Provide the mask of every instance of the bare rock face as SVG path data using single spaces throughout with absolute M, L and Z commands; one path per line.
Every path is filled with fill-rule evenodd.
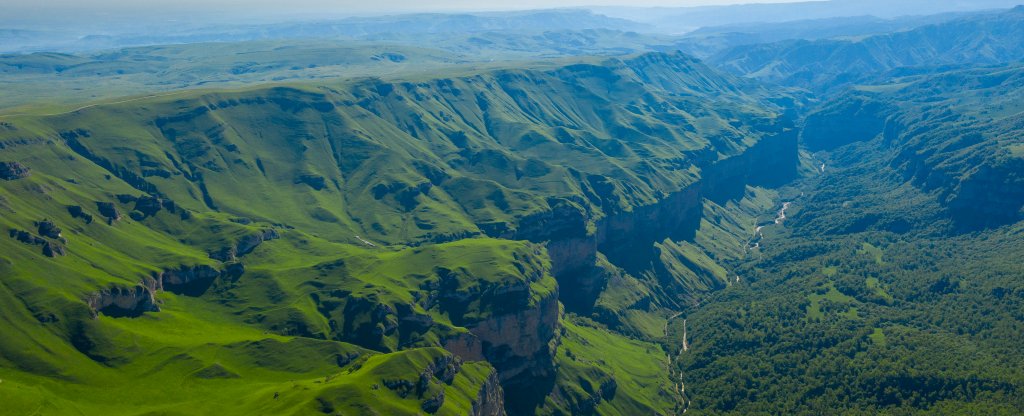
M 155 281 L 146 281 L 132 287 L 113 287 L 93 293 L 88 297 L 87 302 L 94 312 L 113 317 L 137 317 L 146 312 L 154 312 L 159 311 L 155 297 Z
M 483 342 L 477 337 L 471 333 L 462 333 L 447 339 L 443 342 L 443 346 L 447 351 L 468 361 L 482 361 L 486 360 L 483 354 Z
M 598 239 L 583 237 L 549 241 L 546 246 L 552 264 L 551 274 L 555 276 L 561 276 L 565 275 L 569 272 L 592 266 L 596 260 L 598 248 Z
M 158 283 L 157 287 L 162 290 L 178 294 L 190 296 L 198 296 L 205 292 L 222 273 L 215 268 L 205 265 L 197 266 L 181 266 L 176 269 L 167 270 L 154 277 Z
M 981 165 L 969 176 L 960 180 L 958 186 L 948 186 L 956 191 L 950 192 L 946 202 L 960 228 L 968 230 L 974 230 L 1008 224 L 1024 219 L 1024 180 L 1019 173 L 1024 171 L 1024 159 L 1017 158 L 990 165 Z
M 483 386 L 478 393 L 477 398 L 473 401 L 471 410 L 469 416 L 503 416 L 507 413 L 505 411 L 504 394 L 496 372 L 492 372 Z
M 18 162 L 12 162 L 0 162 L 0 179 L 9 180 L 15 180 L 25 178 L 31 175 L 30 169 Z
M 551 341 L 555 338 L 559 324 L 559 310 L 557 292 L 539 301 L 534 308 L 524 310 L 517 313 L 497 316 L 480 322 L 468 328 L 472 334 L 480 340 L 481 354 L 499 371 L 499 379 L 504 383 L 518 378 L 524 380 L 534 377 L 542 377 L 550 374 L 553 370 L 553 346 Z M 473 357 L 462 357 L 467 360 Z

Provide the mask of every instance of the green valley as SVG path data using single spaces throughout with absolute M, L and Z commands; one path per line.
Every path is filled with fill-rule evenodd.
M 0 38 L 11 40 L 0 63 L 0 415 L 476 415 L 1019 414 L 1024 412 L 1024 146 L 1022 116 L 1021 9 L 985 10 L 943 3 L 944 14 L 863 16 L 849 11 L 884 10 L 885 4 L 831 2 L 635 9 L 439 13 L 259 19 L 232 16 L 230 25 L 203 14 L 187 24 L 140 14 L 132 25 L 107 15 L 104 32 L 85 23 L 26 30 L 38 15 L 0 21 Z M 722 26 L 671 29 L 671 15 L 683 21 L 723 20 Z M 780 20 L 786 9 L 808 12 Z

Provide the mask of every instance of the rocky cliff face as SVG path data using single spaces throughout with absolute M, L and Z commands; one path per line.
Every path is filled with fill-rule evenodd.
M 439 270 L 439 283 L 432 288 L 433 298 L 424 300 L 429 307 L 434 305 L 451 316 L 454 324 L 464 327 L 470 331 L 449 337 L 443 344 L 446 349 L 466 360 L 487 360 L 498 370 L 498 378 L 506 387 L 509 383 L 526 382 L 532 378 L 550 375 L 553 368 L 553 350 L 559 326 L 559 297 L 557 289 L 542 293 L 536 292 L 532 286 L 550 278 L 542 264 L 537 261 L 520 264 L 524 273 L 523 280 L 510 284 L 497 284 L 477 285 L 467 290 L 459 287 L 459 282 L 468 280 L 456 276 L 457 271 Z M 487 313 L 483 318 L 475 318 L 482 311 Z M 467 315 L 465 311 L 477 311 Z
M 482 387 L 472 404 L 472 408 L 469 414 L 471 416 L 503 416 L 506 414 L 504 408 L 505 407 L 503 391 L 496 373 L 491 373 L 487 380 Z
M 1011 149 L 1020 145 L 1019 132 L 1024 125 L 1024 119 L 1012 112 L 999 113 L 977 112 L 977 108 L 999 108 L 1016 105 L 1020 99 L 1022 68 L 999 73 L 998 77 L 982 69 L 974 71 L 955 71 L 922 77 L 903 88 L 885 92 L 869 93 L 853 91 L 837 97 L 807 117 L 802 134 L 803 141 L 812 150 L 830 151 L 857 142 L 869 147 L 909 183 L 927 192 L 934 192 L 959 230 L 971 230 L 1007 224 L 1024 219 L 1024 189 L 1019 173 L 1024 167 L 1024 160 Z M 841 162 L 844 155 L 841 148 L 836 154 Z
M 666 196 L 657 202 L 607 216 L 596 221 L 593 232 L 586 233 L 586 215 L 584 211 L 563 209 L 558 215 L 536 215 L 524 218 L 514 234 L 505 238 L 524 239 L 537 242 L 545 242 L 552 264 L 552 273 L 562 285 L 586 290 L 574 290 L 571 296 L 598 296 L 602 283 L 587 280 L 606 275 L 594 268 L 597 252 L 604 253 L 612 264 L 638 274 L 658 261 L 655 243 L 668 239 L 677 241 L 692 240 L 700 222 L 703 199 L 724 200 L 741 197 L 747 185 L 774 186 L 792 179 L 796 173 L 797 161 L 797 132 L 786 124 L 780 124 L 775 134 L 764 138 L 738 155 L 707 163 L 700 180 Z M 592 304 L 594 299 L 566 299 L 566 305 Z M 689 295 L 681 288 L 678 293 L 684 297 Z
M 483 357 L 498 369 L 500 380 L 504 383 L 512 381 L 519 382 L 528 382 L 531 378 L 549 375 L 553 368 L 553 340 L 557 332 L 559 317 L 558 296 L 556 292 L 544 298 L 533 308 L 510 314 L 497 316 L 480 322 L 468 328 L 473 335 L 480 340 L 480 350 Z
M 1020 177 L 1020 172 L 1024 172 L 1024 160 L 1019 158 L 1000 164 L 982 166 L 960 182 L 957 190 L 948 197 L 948 205 L 961 228 L 974 229 L 1011 223 L 1024 219 L 1024 177 Z
M 222 272 L 207 265 L 202 265 L 198 266 L 182 266 L 176 269 L 167 270 L 155 276 L 159 289 L 178 294 L 183 294 L 191 296 L 197 296 L 203 293 L 214 281 L 218 277 L 222 275 Z
M 156 282 L 148 279 L 133 287 L 112 287 L 92 294 L 87 298 L 87 303 L 94 312 L 114 317 L 134 317 L 139 316 L 146 312 L 154 312 L 159 311 L 155 298 Z
M 806 118 L 802 136 L 803 143 L 812 151 L 829 151 L 851 143 L 870 140 L 884 131 L 889 117 L 896 109 L 868 96 L 853 95 L 844 99 L 833 102 L 812 113 Z
M 160 290 L 188 296 L 199 296 L 209 288 L 218 277 L 237 278 L 244 272 L 244 267 L 239 263 L 229 265 L 222 271 L 206 265 L 190 266 L 182 266 L 156 273 L 142 280 L 138 285 L 131 287 L 116 286 L 87 295 L 86 302 L 95 314 L 101 313 L 113 317 L 137 317 L 146 312 L 156 312 L 160 310 L 156 296 Z

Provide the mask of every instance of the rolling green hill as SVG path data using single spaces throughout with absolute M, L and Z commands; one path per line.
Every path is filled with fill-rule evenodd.
M 10 234 L 1 240 L 3 331 L 0 378 L 18 413 L 104 412 L 194 414 L 196 403 L 217 402 L 201 411 L 219 414 L 271 409 L 274 413 L 467 414 L 581 413 L 595 409 L 604 414 L 668 413 L 680 403 L 668 371 L 669 357 L 659 344 L 671 311 L 731 282 L 718 262 L 741 256 L 757 216 L 772 209 L 775 194 L 755 186 L 783 183 L 796 173 L 796 132 L 764 89 L 717 72 L 684 55 L 650 54 L 618 59 L 587 59 L 529 69 L 502 69 L 391 81 L 370 79 L 178 93 L 88 106 L 65 114 L 0 116 L 2 225 Z M 153 395 L 170 382 L 174 393 Z
M 241 26 L 169 33 L 187 44 L 138 47 L 80 54 L 38 53 L 0 56 L 0 347 L 0 415 L 147 414 L 517 415 L 1024 414 L 1024 280 L 1024 160 L 1020 8 L 1005 12 L 913 17 L 882 23 L 868 18 L 733 27 L 704 30 L 685 39 L 627 32 L 631 23 L 578 11 L 472 15 L 422 15 L 301 24 Z M 695 16 L 715 17 L 731 10 L 826 11 L 858 2 L 697 9 Z M 744 43 L 705 62 L 682 53 L 646 53 L 679 44 L 714 49 Z M 733 30 L 762 31 L 756 36 L 807 39 L 758 44 Z M 874 33 L 874 26 L 892 33 L 825 39 L 831 33 Z

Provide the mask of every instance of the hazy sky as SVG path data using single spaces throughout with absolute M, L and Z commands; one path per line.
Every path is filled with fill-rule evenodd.
M 274 10 L 299 12 L 313 10 L 328 10 L 334 13 L 349 14 L 379 12 L 477 10 L 507 10 L 591 6 L 661 6 L 678 7 L 745 3 L 777 3 L 792 2 L 801 0 L 513 0 L 315 0 L 0 0 L 0 7 L 35 10 L 46 9 L 58 10 L 83 9 L 99 12 L 135 11 L 145 9 L 243 10 L 247 11 Z

